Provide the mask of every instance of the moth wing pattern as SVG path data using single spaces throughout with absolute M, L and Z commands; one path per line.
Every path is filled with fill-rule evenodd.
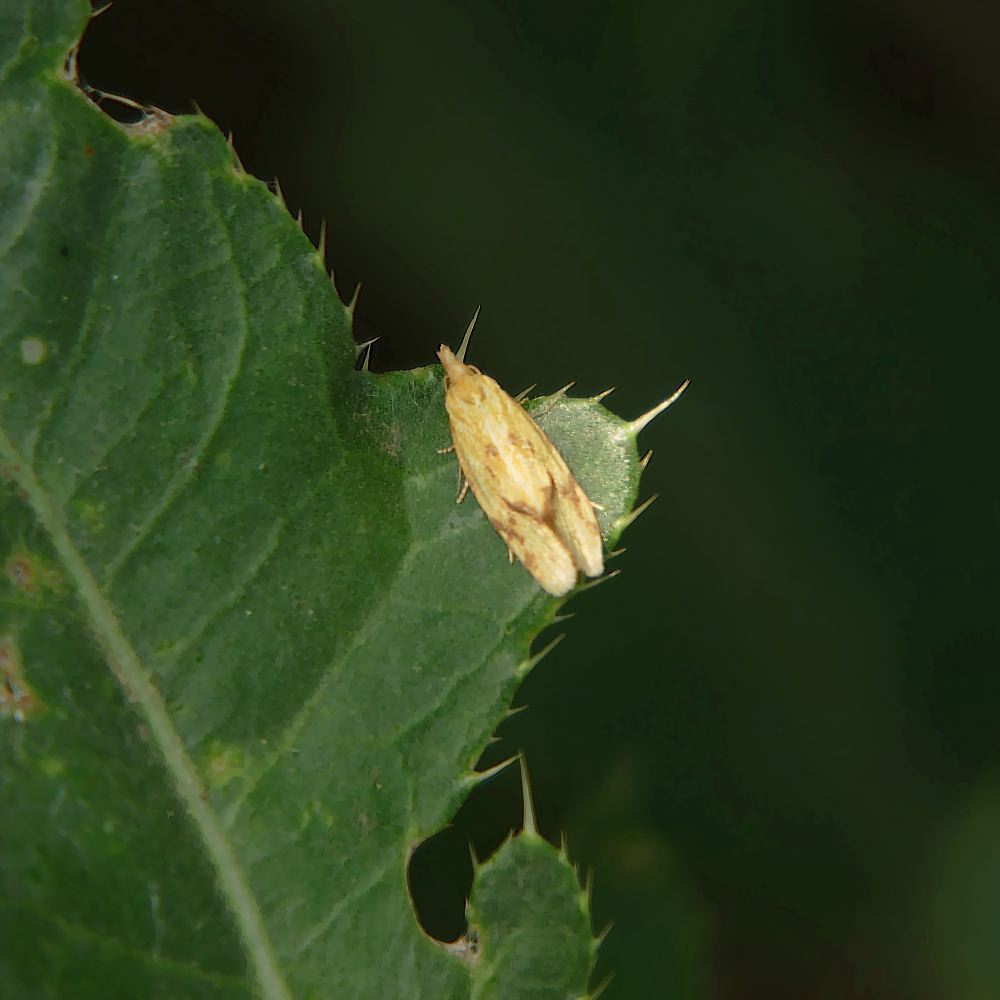
M 571 552 L 578 567 L 589 577 L 600 576 L 604 571 L 604 547 L 597 518 L 590 500 L 564 463 L 565 477 L 554 481 L 554 521 L 557 532 Z
M 445 400 L 455 453 L 465 478 L 486 516 L 512 552 L 545 590 L 560 597 L 574 587 L 579 569 L 591 577 L 603 573 L 603 541 L 592 505 L 558 451 L 526 410 L 489 377 L 458 360 L 444 345 L 438 353 L 447 373 Z
M 572 554 L 551 525 L 519 510 L 509 509 L 504 513 L 498 512 L 495 518 L 484 508 L 491 523 L 516 557 L 546 591 L 556 596 L 562 596 L 572 589 L 577 580 L 578 568 Z

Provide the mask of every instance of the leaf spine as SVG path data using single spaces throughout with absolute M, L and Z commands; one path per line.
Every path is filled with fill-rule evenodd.
M 590 579 L 577 587 L 578 591 L 581 592 L 591 589 L 616 577 L 621 574 L 621 569 L 616 569 L 601 576 Z
M 356 359 L 360 358 L 364 352 L 380 338 L 376 337 L 355 345 L 355 355 Z
M 623 531 L 628 527 L 657 500 L 659 494 L 653 494 L 645 501 L 619 520 L 617 527 L 619 531 Z
M 501 772 L 520 759 L 520 754 L 514 754 L 495 765 L 482 771 L 471 771 L 468 775 L 467 782 L 472 785 L 477 786 L 494 777 Z
M 690 384 L 691 379 L 687 379 L 666 399 L 629 423 L 628 428 L 630 433 L 635 436 L 654 419 L 672 405 L 680 397 Z
M 606 990 L 614 978 L 614 973 L 610 972 L 600 983 L 593 993 L 589 994 L 586 1000 L 598 1000 Z
M 520 757 L 521 769 L 521 781 L 523 804 L 522 834 L 527 837 L 535 839 L 539 836 L 533 800 L 526 763 L 522 753 Z
M 469 323 L 459 348 L 455 355 L 458 360 L 464 364 L 467 348 L 480 313 L 481 306 L 477 306 L 473 316 Z
M 526 675 L 566 637 L 566 633 L 561 633 L 552 640 L 538 652 L 520 663 L 515 669 L 515 673 L 519 678 Z
M 358 282 L 355 287 L 354 291 L 347 305 L 347 309 L 352 318 L 354 314 L 362 288 L 362 283 Z

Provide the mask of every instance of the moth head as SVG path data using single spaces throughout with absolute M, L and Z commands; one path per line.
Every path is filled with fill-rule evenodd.
M 480 370 L 474 366 L 468 365 L 462 362 L 447 345 L 442 344 L 439 348 L 437 355 L 444 369 L 445 375 L 445 389 L 450 388 L 454 382 L 464 377 L 481 374 Z

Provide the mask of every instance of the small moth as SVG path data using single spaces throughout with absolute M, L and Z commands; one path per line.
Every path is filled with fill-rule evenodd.
M 550 440 L 525 409 L 488 376 L 462 360 L 472 324 L 457 355 L 444 344 L 437 353 L 445 372 L 445 401 L 453 446 L 464 480 L 457 502 L 461 502 L 470 487 L 489 521 L 507 545 L 512 561 L 515 556 L 546 592 L 561 597 L 575 585 L 579 570 L 593 578 L 604 572 L 603 542 L 593 505 Z

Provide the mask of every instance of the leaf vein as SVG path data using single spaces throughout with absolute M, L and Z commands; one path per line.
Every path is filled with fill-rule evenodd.
M 248 587 L 260 574 L 278 550 L 280 538 L 289 521 L 285 518 L 275 518 L 266 534 L 263 544 L 254 555 L 239 581 L 235 581 L 226 594 L 195 622 L 193 628 L 173 644 L 170 655 L 160 660 L 161 669 L 167 668 L 186 655 L 187 651 L 206 633 L 213 623 L 234 606 L 246 593 Z
M 42 528 L 46 531 L 77 593 L 88 622 L 103 651 L 109 668 L 121 687 L 142 712 L 152 740 L 157 748 L 178 798 L 188 812 L 217 871 L 220 890 L 228 902 L 250 958 L 262 996 L 268 1000 L 291 1000 L 291 994 L 283 979 L 259 907 L 218 817 L 211 807 L 197 771 L 171 721 L 168 710 L 149 673 L 123 629 L 113 607 L 71 539 L 69 531 L 31 467 L 14 446 L 4 428 L 0 426 L 0 454 L 15 471 L 15 477 Z
M 245 284 L 240 278 L 232 249 L 232 236 L 217 209 L 221 231 L 227 235 L 230 247 L 229 259 L 234 266 L 237 287 L 240 291 L 240 312 L 235 325 L 240 332 L 223 388 L 219 393 L 219 403 L 194 448 L 167 485 L 160 498 L 127 543 L 105 569 L 104 587 L 110 588 L 114 579 L 150 535 L 155 526 L 191 482 L 214 437 L 218 432 L 227 411 L 233 388 L 242 370 L 242 364 L 248 340 L 249 314 Z

